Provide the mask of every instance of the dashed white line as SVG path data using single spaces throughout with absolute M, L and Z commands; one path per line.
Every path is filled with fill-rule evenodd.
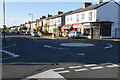
M 106 66 L 110 68 L 111 67 L 119 67 L 119 65 L 115 64 L 112 65 Z
M 99 66 L 101 67 L 93 67 L 90 69 L 102 69 L 104 67 Z
M 101 65 L 105 65 L 114 64 L 114 63 L 109 62 L 107 63 L 101 63 Z
M 65 68 L 56 68 L 54 69 L 50 69 L 53 70 L 63 70 Z
M 56 73 L 67 73 L 71 71 L 67 70 L 64 70 L 66 71 L 60 71 Z
M 89 67 L 96 66 L 96 64 L 91 64 L 87 65 L 83 65 L 86 67 Z
M 20 55 L 16 55 L 15 53 L 12 53 L 8 51 L 4 50 L 0 50 L 1 52 L 5 52 L 4 53 L 9 55 L 13 57 L 2 58 L 4 59 L 1 60 L 12 59 L 10 58 L 20 57 Z
M 80 68 L 82 66 L 70 66 L 69 68 L 71 69 L 76 68 Z
M 85 71 L 89 69 L 86 68 L 82 68 L 84 69 L 77 69 L 74 71 Z

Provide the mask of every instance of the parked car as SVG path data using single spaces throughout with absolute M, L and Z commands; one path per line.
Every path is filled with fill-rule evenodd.
M 73 38 L 81 38 L 82 37 L 81 32 L 73 31 L 69 33 L 68 36 L 68 37 Z
M 32 32 L 31 35 L 34 36 L 38 37 L 39 36 L 37 32 Z
M 26 35 L 29 35 L 30 33 L 30 31 L 26 31 Z
M 19 34 L 19 31 L 15 31 L 15 33 Z

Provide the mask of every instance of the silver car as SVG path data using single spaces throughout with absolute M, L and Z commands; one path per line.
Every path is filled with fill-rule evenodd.
M 68 37 L 73 38 L 78 38 L 82 37 L 81 34 L 81 32 L 73 31 L 69 33 L 68 36 Z
M 38 37 L 39 36 L 37 32 L 32 32 L 31 35 L 34 36 Z

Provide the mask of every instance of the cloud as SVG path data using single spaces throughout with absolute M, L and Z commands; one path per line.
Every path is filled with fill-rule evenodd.
M 21 24 L 24 24 L 26 22 L 31 21 L 31 18 L 6 18 L 6 25 L 7 27 L 16 26 L 17 24 L 17 26 Z M 3 22 L 3 18 L 1 16 L 0 19 L 1 23 L 0 21 L 0 27 L 2 27 Z

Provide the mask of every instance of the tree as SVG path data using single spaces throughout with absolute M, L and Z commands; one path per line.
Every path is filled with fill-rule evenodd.
M 48 33 L 47 28 L 47 22 L 44 26 L 45 27 L 44 32 L 44 33 Z

